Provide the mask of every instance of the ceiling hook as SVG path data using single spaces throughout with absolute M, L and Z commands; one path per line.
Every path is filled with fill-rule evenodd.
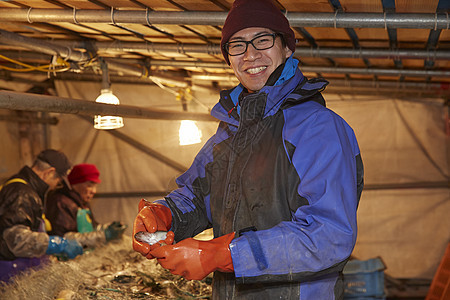
M 73 7 L 73 20 L 74 24 L 79 24 L 79 23 L 76 18 L 76 9 L 77 8 Z
M 30 13 L 31 13 L 32 8 L 31 6 L 28 10 L 27 15 L 27 20 L 29 23 L 33 23 L 30 17 Z
M 111 7 L 111 21 L 113 25 L 116 25 L 116 22 L 114 20 L 114 7 Z
M 149 27 L 153 26 L 152 25 L 149 20 L 149 9 L 147 6 L 146 11 L 146 22 Z
M 334 27 L 336 30 L 337 26 L 337 18 L 338 10 L 335 11 L 334 20 Z

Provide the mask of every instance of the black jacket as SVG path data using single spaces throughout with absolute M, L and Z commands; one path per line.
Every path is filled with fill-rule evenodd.
M 5 230 L 17 225 L 23 225 L 27 227 L 32 231 L 38 232 L 41 225 L 43 209 L 43 200 L 47 191 L 49 186 L 29 167 L 25 166 L 18 173 L 7 180 L 6 183 L 14 178 L 19 178 L 25 180 L 27 184 L 20 182 L 14 182 L 4 185 L 0 192 L 0 259 L 7 260 L 11 260 L 17 258 L 10 250 L 7 245 L 3 234 Z

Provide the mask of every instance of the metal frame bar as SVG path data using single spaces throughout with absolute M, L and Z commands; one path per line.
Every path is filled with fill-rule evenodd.
M 165 120 L 185 120 L 208 121 L 217 121 L 217 119 L 206 113 L 185 112 L 181 112 L 166 110 L 161 110 L 123 105 L 117 105 L 98 103 L 91 101 L 73 99 L 60 97 L 7 91 L 0 91 L 0 108 L 15 110 L 42 111 L 49 112 L 86 115 L 90 116 L 95 115 L 107 115 L 127 117 L 132 118 Z
M 110 11 L 105 9 L 95 10 L 42 9 L 36 8 L 27 9 L 19 8 L 1 8 L 0 13 L 0 21 L 17 22 L 47 22 L 56 23 L 60 22 L 79 23 L 87 22 L 92 23 L 119 23 L 148 24 L 148 20 L 153 24 L 194 25 L 201 25 L 222 26 L 226 18 L 228 12 L 202 11 L 157 11 L 131 10 L 116 10 L 112 19 Z M 450 21 L 446 13 L 397 13 L 393 14 L 379 13 L 323 13 L 301 12 L 289 12 L 288 19 L 292 27 L 323 27 L 346 28 L 405 28 L 428 29 L 449 29 Z

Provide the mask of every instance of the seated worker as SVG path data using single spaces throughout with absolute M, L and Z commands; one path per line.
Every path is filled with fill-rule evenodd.
M 70 187 L 66 184 L 62 187 L 49 194 L 45 207 L 46 215 L 52 226 L 51 234 L 77 240 L 84 247 L 89 248 L 93 248 L 112 240 L 120 238 L 127 227 L 119 222 L 113 222 L 109 224 L 98 224 L 93 215 L 91 210 L 90 203 L 96 193 L 97 185 L 102 181 L 99 179 L 100 173 L 95 164 L 79 164 L 74 166 L 68 176 Z
M 63 180 L 67 180 L 67 174 L 71 168 L 71 164 L 63 152 L 51 149 L 46 149 L 39 154 L 31 167 L 25 166 L 16 174 L 12 176 L 0 186 L 0 281 L 8 282 L 11 277 L 29 268 L 39 266 L 49 259 L 45 254 L 59 254 L 71 259 L 83 253 L 82 247 L 77 241 L 54 236 L 50 236 L 46 233 L 45 218 L 43 214 L 44 206 L 44 197 L 48 191 L 56 188 Z

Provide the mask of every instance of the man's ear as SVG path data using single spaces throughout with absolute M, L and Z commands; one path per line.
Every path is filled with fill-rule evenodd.
M 293 53 L 291 49 L 286 45 L 285 47 L 286 53 L 285 59 L 286 57 L 286 59 L 290 57 L 292 54 Z
M 55 176 L 54 175 L 56 171 L 57 170 L 53 167 L 49 167 L 51 168 L 48 168 L 42 172 L 42 178 L 45 182 L 46 180 L 51 178 Z

